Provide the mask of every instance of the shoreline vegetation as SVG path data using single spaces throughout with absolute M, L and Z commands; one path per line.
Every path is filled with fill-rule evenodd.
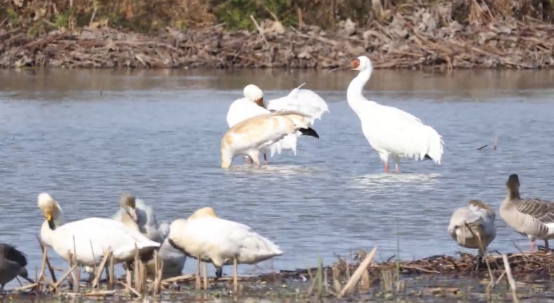
M 154 257 L 158 266 L 155 274 L 149 277 L 137 251 L 133 265 L 134 270 L 119 278 L 115 276 L 114 261 L 110 250 L 106 252 L 99 266 L 95 267 L 93 277 L 87 281 L 81 274 L 81 270 L 72 255 L 67 269 L 54 268 L 48 259 L 49 249 L 39 241 L 42 252 L 42 262 L 30 283 L 9 291 L 2 297 L 10 300 L 37 297 L 43 300 L 69 300 L 94 298 L 104 300 L 169 299 L 173 300 L 222 299 L 260 299 L 282 301 L 309 302 L 317 301 L 338 302 L 345 300 L 392 300 L 398 302 L 417 300 L 421 302 L 441 302 L 445 299 L 465 300 L 467 302 L 508 300 L 518 303 L 520 299 L 552 298 L 545 289 L 550 282 L 554 254 L 550 251 L 540 250 L 534 253 L 525 254 L 517 247 L 520 253 L 507 253 L 491 252 L 485 256 L 480 268 L 476 271 L 476 256 L 459 252 L 457 257 L 441 255 L 410 261 L 398 260 L 398 252 L 383 262 L 374 261 L 379 247 L 374 248 L 369 252 L 361 250 L 347 257 L 337 256 L 338 261 L 325 267 L 320 257 L 315 268 L 275 271 L 271 273 L 239 277 L 239 287 L 236 292 L 232 291 L 232 277 L 216 279 L 212 277 L 202 278 L 201 286 L 195 284 L 196 277 L 192 274 L 174 277 L 162 277 L 161 260 L 155 252 Z M 196 263 L 195 259 L 190 258 L 186 261 Z
M 146 1 L 116 0 L 4 0 L 0 10 L 0 67 L 6 68 L 47 67 L 82 68 L 301 68 L 327 69 L 347 65 L 353 58 L 363 54 L 371 58 L 375 68 L 394 69 L 429 69 L 440 70 L 477 68 L 528 69 L 545 69 L 554 67 L 554 0 L 371 0 L 300 0 L 296 1 L 274 0 L 168 0 Z

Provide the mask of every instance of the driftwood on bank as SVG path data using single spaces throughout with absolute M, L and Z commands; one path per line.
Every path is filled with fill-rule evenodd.
M 366 54 L 373 60 L 375 68 L 512 68 L 519 69 L 552 68 L 554 63 L 554 25 L 529 19 L 525 22 L 510 19 L 471 25 L 462 25 L 433 10 L 425 8 L 409 15 L 395 14 L 387 25 L 374 22 L 366 29 L 359 28 L 348 20 L 342 23 L 336 31 L 324 31 L 314 26 L 305 26 L 301 29 L 286 28 L 276 21 L 256 22 L 257 31 L 226 31 L 222 25 L 201 29 L 178 30 L 167 28 L 156 35 L 148 35 L 121 32 L 104 26 L 92 26 L 73 31 L 60 30 L 37 37 L 32 37 L 19 30 L 8 32 L 0 30 L 0 66 L 5 68 L 24 67 L 135 68 L 187 68 L 204 67 L 227 68 L 257 67 L 264 68 L 329 68 L 346 64 L 356 56 Z

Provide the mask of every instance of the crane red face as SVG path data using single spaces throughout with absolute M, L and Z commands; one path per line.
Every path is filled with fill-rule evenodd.
M 350 65 L 352 70 L 356 70 L 360 65 L 360 61 L 357 57 L 356 59 L 352 60 Z

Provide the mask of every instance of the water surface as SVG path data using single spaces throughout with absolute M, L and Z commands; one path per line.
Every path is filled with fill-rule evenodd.
M 428 161 L 402 160 L 400 174 L 384 174 L 382 164 L 363 136 L 358 118 L 346 103 L 346 88 L 354 72 L 225 71 L 139 71 L 131 72 L 72 70 L 29 71 L 1 70 L 0 75 L 0 228 L 0 241 L 15 244 L 29 256 L 31 271 L 40 264 L 40 252 L 35 239 L 43 219 L 36 205 L 37 194 L 47 191 L 61 203 L 66 222 L 93 216 L 107 217 L 116 212 L 121 191 L 131 192 L 154 206 L 158 219 L 168 221 L 187 216 L 198 207 L 213 206 L 219 216 L 249 224 L 257 231 L 278 243 L 287 254 L 257 266 L 240 266 L 242 274 L 269 270 L 314 266 L 320 256 L 327 264 L 337 259 L 333 254 L 348 255 L 353 251 L 379 246 L 378 259 L 386 259 L 396 252 L 398 242 L 402 260 L 443 253 L 451 254 L 460 249 L 450 238 L 446 230 L 452 211 L 475 198 L 483 200 L 497 210 L 505 194 L 504 184 L 509 174 L 519 173 L 524 196 L 554 199 L 550 183 L 554 164 L 552 114 L 554 110 L 554 71 L 517 71 L 509 72 L 481 71 L 461 71 L 448 74 L 432 74 L 417 72 L 376 71 L 365 92 L 367 98 L 408 111 L 432 126 L 445 138 L 445 152 L 441 166 Z M 298 156 L 287 151 L 270 159 L 270 167 L 247 168 L 242 157 L 235 158 L 233 170 L 220 169 L 219 141 L 227 127 L 225 118 L 230 103 L 241 96 L 244 85 L 255 83 L 264 90 L 266 100 L 284 95 L 303 82 L 307 82 L 305 88 L 315 90 L 328 102 L 330 111 L 314 124 L 321 138 L 304 137 L 299 140 Z M 498 236 L 489 249 L 515 252 L 512 240 L 526 250 L 529 241 L 506 226 L 497 213 Z M 187 262 L 185 272 L 194 271 L 195 262 Z M 54 265 L 66 267 L 56 255 Z M 498 150 L 490 148 L 498 137 Z M 486 143 L 490 147 L 475 150 Z

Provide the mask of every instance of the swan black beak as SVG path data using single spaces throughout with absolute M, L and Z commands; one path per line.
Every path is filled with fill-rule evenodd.
M 319 139 L 319 136 L 317 132 L 312 128 L 300 128 L 299 130 L 303 135 L 310 136 L 314 137 Z

